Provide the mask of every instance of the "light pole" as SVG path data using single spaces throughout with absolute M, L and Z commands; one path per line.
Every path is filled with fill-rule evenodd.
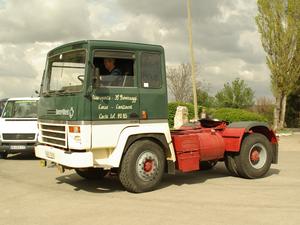
M 187 0 L 187 5 L 188 23 L 189 41 L 190 56 L 192 73 L 192 78 L 193 94 L 194 112 L 194 119 L 197 120 L 199 119 L 198 114 L 197 94 L 196 91 L 196 80 L 195 73 L 196 73 L 194 53 L 193 48 L 192 29 L 191 9 L 191 1 L 189 0 Z

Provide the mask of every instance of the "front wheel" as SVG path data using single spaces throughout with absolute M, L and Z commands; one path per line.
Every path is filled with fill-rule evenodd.
M 238 174 L 242 177 L 251 179 L 255 178 L 259 178 L 263 176 L 267 173 L 270 168 L 272 160 L 272 148 L 271 144 L 267 138 L 261 134 L 255 133 L 251 134 L 244 139 L 242 145 L 239 155 L 235 156 L 235 160 Z
M 137 193 L 149 191 L 153 190 L 157 186 L 161 180 L 164 172 L 165 163 L 165 159 L 163 149 L 156 143 L 150 140 L 140 140 L 133 143 L 125 154 L 122 161 L 119 176 L 120 181 L 127 191 Z

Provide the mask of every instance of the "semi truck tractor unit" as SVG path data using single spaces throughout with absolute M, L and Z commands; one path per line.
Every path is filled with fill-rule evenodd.
M 272 163 L 277 163 L 278 159 L 277 139 L 274 133 L 266 124 L 258 122 L 240 122 L 228 124 L 222 121 L 201 120 L 189 125 L 185 125 L 176 130 L 170 130 L 168 123 L 168 108 L 166 75 L 164 50 L 162 46 L 155 45 L 109 41 L 92 40 L 70 43 L 51 50 L 48 54 L 41 86 L 38 113 L 39 143 L 35 149 L 36 156 L 40 158 L 42 165 L 46 165 L 48 161 L 56 163 L 61 170 L 73 169 L 82 177 L 88 179 L 100 179 L 111 171 L 118 174 L 120 180 L 125 189 L 131 192 L 146 192 L 154 189 L 159 185 L 164 173 L 175 174 L 176 169 L 185 172 L 211 168 L 219 161 L 224 161 L 229 171 L 234 175 L 246 178 L 258 178 L 264 176 L 268 171 Z

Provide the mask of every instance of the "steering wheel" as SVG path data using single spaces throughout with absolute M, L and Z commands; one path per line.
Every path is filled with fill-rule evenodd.
M 84 75 L 79 75 L 78 74 L 77 79 L 83 83 L 84 79 Z

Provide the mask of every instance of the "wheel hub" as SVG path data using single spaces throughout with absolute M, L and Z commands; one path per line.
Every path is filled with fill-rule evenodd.
M 251 148 L 249 152 L 249 161 L 252 167 L 253 167 L 256 169 L 260 169 L 266 164 L 267 160 L 267 152 L 266 148 L 263 144 L 259 143 L 255 143 Z
M 146 152 L 141 153 L 139 157 L 138 158 L 136 165 L 136 170 L 138 177 L 144 181 L 150 181 L 155 177 L 157 173 L 158 163 L 158 159 L 156 155 L 149 151 L 144 151 Z
M 252 162 L 255 163 L 257 163 L 259 161 L 260 157 L 260 152 L 258 150 L 254 149 L 251 153 L 250 157 Z
M 151 160 L 147 160 L 144 164 L 144 171 L 146 172 L 150 172 L 153 168 L 153 161 Z

